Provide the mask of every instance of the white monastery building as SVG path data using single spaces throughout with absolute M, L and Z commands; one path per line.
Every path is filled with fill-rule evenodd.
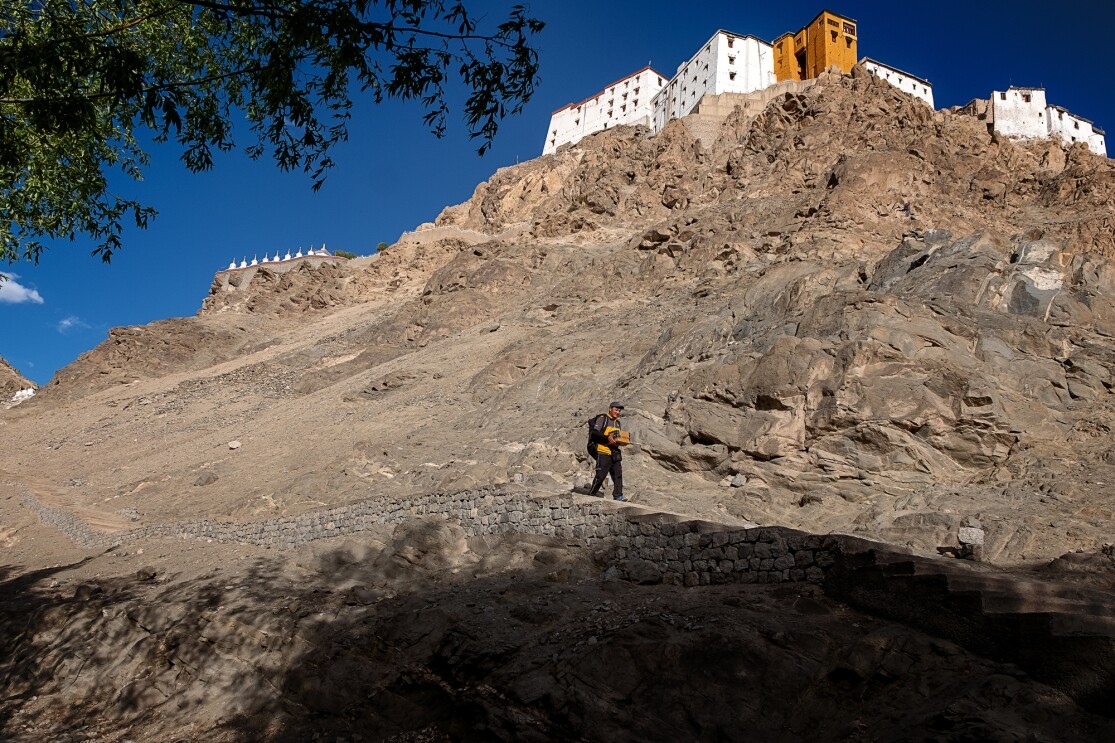
M 653 132 L 661 131 L 669 121 L 693 113 L 704 96 L 726 93 L 748 93 L 767 88 L 777 82 L 774 69 L 772 46 L 752 36 L 741 36 L 719 29 L 691 59 L 679 66 L 676 74 L 655 97 L 653 103 L 654 111 Z
M 664 77 L 648 66 L 606 87 L 598 93 L 578 103 L 571 103 L 553 113 L 543 154 L 550 154 L 563 144 L 577 141 L 590 134 L 618 125 L 637 125 L 652 126 L 652 99 L 665 83 Z
M 1057 137 L 1068 146 L 1078 142 L 1084 143 L 1096 154 L 1106 156 L 1105 136 L 1103 131 L 1096 128 L 1092 122 L 1069 112 L 1061 107 L 1047 104 L 1044 88 L 1012 87 L 1005 91 L 992 91 L 990 101 L 990 115 L 994 131 L 1008 137 L 1037 139 Z
M 906 93 L 920 99 L 934 109 L 932 86 L 928 81 L 914 76 L 878 61 L 868 58 L 864 58 L 861 63 L 869 72 Z
M 703 97 L 725 94 L 747 94 L 766 89 L 785 79 L 803 79 L 803 72 L 778 73 L 775 46 L 753 36 L 718 30 L 690 59 L 679 66 L 674 76 L 667 81 L 662 74 L 648 66 L 607 86 L 601 91 L 578 103 L 571 103 L 553 112 L 542 154 L 550 154 L 564 144 L 576 142 L 589 135 L 617 125 L 645 125 L 657 134 L 669 121 L 698 112 Z M 870 69 L 874 74 L 933 106 L 931 85 L 927 81 L 873 60 Z M 818 44 L 805 39 L 808 28 L 788 36 L 802 65 L 806 63 L 807 46 Z M 854 55 L 855 25 L 844 23 L 843 30 L 850 50 Z M 829 11 L 823 11 L 814 22 L 835 24 Z M 826 58 L 818 54 L 813 57 L 817 66 Z M 851 64 L 845 64 L 845 72 L 850 71 Z

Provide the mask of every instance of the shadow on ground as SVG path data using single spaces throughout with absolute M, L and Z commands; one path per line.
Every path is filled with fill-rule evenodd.
M 642 586 L 607 578 L 599 557 L 561 540 L 517 537 L 466 539 L 452 524 L 406 524 L 389 535 L 322 544 L 294 553 L 263 552 L 190 579 L 146 571 L 64 587 L 55 581 L 68 567 L 28 573 L 4 567 L 0 619 L 0 737 L 12 741 L 205 740 L 227 741 L 650 740 L 1094 740 L 1115 738 L 1112 721 L 1083 712 L 1071 700 L 1009 665 L 994 663 L 899 624 L 872 618 L 829 600 L 814 586 Z

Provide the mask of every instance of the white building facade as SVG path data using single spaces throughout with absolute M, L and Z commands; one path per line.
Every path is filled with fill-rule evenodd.
M 1049 105 L 1046 110 L 1046 120 L 1049 126 L 1050 136 L 1059 136 L 1065 144 L 1070 145 L 1078 141 L 1086 143 L 1090 150 L 1097 154 L 1106 156 L 1105 134 L 1103 130 L 1097 129 L 1091 121 L 1075 115 L 1056 105 Z
M 1044 138 L 1049 136 L 1048 124 L 1045 118 L 1046 102 L 1045 90 L 1041 88 L 1020 88 L 1012 87 L 1007 91 L 993 91 L 991 95 L 992 118 L 994 123 L 994 131 L 1009 137 L 1026 138 Z
M 1103 131 L 1095 128 L 1092 122 L 1072 114 L 1061 107 L 1048 105 L 1044 88 L 1011 87 L 1006 91 L 992 91 L 990 101 L 991 115 L 994 131 L 1007 137 L 1037 139 L 1057 137 L 1068 146 L 1081 141 L 1097 154 L 1106 156 L 1105 136 Z
M 590 134 L 618 125 L 637 125 L 652 126 L 652 100 L 666 82 L 663 76 L 648 66 L 607 86 L 600 92 L 578 103 L 572 103 L 552 113 L 543 154 L 550 154 L 564 144 L 577 141 Z
M 694 111 L 704 96 L 726 93 L 748 93 L 766 88 L 776 83 L 772 46 L 752 36 L 742 36 L 719 29 L 692 58 L 679 67 L 676 74 L 655 97 L 653 131 L 661 131 L 670 120 L 688 115 Z
M 898 69 L 869 58 L 863 58 L 862 63 L 867 70 L 877 77 L 887 82 L 898 89 L 923 101 L 932 108 L 934 108 L 932 85 L 926 80 L 916 77 Z

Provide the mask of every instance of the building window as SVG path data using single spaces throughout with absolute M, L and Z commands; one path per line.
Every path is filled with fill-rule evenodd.
M 731 64 L 735 64 L 736 57 L 734 56 L 729 56 L 728 60 L 730 65 Z
M 638 106 L 638 98 L 634 99 L 633 104 L 634 106 Z
M 1022 96 L 1023 101 L 1027 103 L 1031 102 L 1031 95 L 1027 93 L 1023 93 Z
M 736 78 L 737 73 L 734 71 L 730 71 L 729 76 L 730 80 L 735 80 Z
M 1074 122 L 1074 129 L 1079 129 L 1079 122 Z
M 1006 100 L 1006 93 L 1004 92 L 1000 92 L 1000 99 L 1002 100 Z
M 727 41 L 727 45 L 729 49 L 734 47 L 734 39 L 733 37 L 729 37 Z

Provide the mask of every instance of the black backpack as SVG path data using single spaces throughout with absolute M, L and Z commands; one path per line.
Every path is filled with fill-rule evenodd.
M 588 438 L 586 448 L 588 454 L 591 459 L 595 459 L 597 455 L 597 445 L 593 440 L 592 435 L 594 423 L 601 417 L 606 415 L 602 413 L 592 417 L 587 421 L 588 433 Z

